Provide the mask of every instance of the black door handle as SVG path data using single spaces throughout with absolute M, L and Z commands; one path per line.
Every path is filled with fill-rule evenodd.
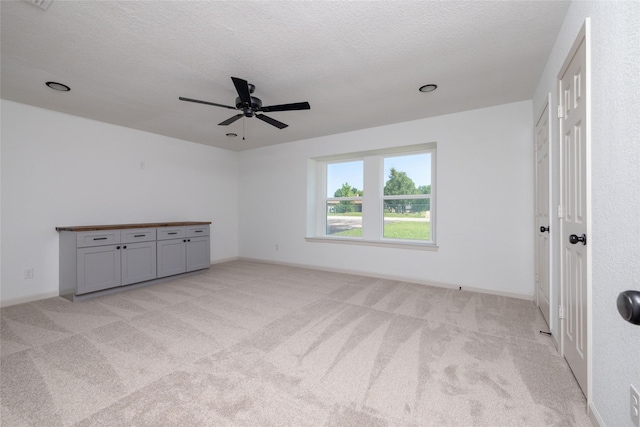
M 550 226 L 545 227 L 543 226 L 540 227 L 540 232 L 549 232 L 550 230 Z
M 586 234 L 582 234 L 580 237 L 574 234 L 573 234 L 569 236 L 569 242 L 572 244 L 577 244 L 578 242 L 582 242 L 584 246 L 587 242 Z
M 619 293 L 617 300 L 617 307 L 620 314 L 624 320 L 636 325 L 640 325 L 640 291 L 629 290 Z

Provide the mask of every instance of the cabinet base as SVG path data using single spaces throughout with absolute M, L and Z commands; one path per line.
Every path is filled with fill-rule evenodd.
M 100 296 L 108 295 L 116 293 L 148 286 L 169 282 L 182 278 L 200 274 L 201 274 L 209 268 L 194 271 L 160 278 L 147 281 L 103 290 L 79 295 L 71 294 L 59 295 L 71 301 L 81 301 Z

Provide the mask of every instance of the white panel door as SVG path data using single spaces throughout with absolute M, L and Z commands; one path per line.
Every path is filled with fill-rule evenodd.
M 536 171 L 536 286 L 537 304 L 548 326 L 550 323 L 550 203 L 550 189 L 549 134 L 549 105 L 548 102 L 535 126 Z
M 588 235 L 589 196 L 588 131 L 587 120 L 588 114 L 586 40 L 583 32 L 577 42 L 577 48 L 572 50 L 560 75 L 559 87 L 562 116 L 560 123 L 562 169 L 561 178 L 561 204 L 563 212 L 563 218 L 561 222 L 562 293 L 564 312 L 563 343 L 564 355 L 585 395 L 588 395 L 588 317 L 589 313 L 588 300 L 588 292 L 590 284 L 589 252 L 590 246 Z

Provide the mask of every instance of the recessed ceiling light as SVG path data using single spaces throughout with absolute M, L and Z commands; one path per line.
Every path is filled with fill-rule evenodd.
M 55 82 L 46 82 L 46 85 L 50 88 L 58 91 L 62 91 L 65 92 L 70 91 L 70 87 L 61 83 Z
M 239 136 L 235 133 L 227 133 L 226 136 L 229 137 L 236 137 Z
M 431 92 L 437 89 L 437 85 L 433 84 L 428 84 L 419 88 L 419 91 L 422 92 Z

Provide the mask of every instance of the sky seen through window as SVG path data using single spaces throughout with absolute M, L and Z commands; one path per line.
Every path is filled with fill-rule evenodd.
M 418 154 L 389 157 L 384 158 L 384 177 L 385 183 L 388 178 L 392 167 L 401 172 L 406 172 L 408 177 L 412 179 L 415 184 L 416 188 L 422 185 L 431 185 L 431 153 L 422 153 Z M 327 164 L 327 197 L 334 197 L 336 190 L 340 189 L 345 182 L 359 190 L 363 190 L 363 160 L 336 163 Z

